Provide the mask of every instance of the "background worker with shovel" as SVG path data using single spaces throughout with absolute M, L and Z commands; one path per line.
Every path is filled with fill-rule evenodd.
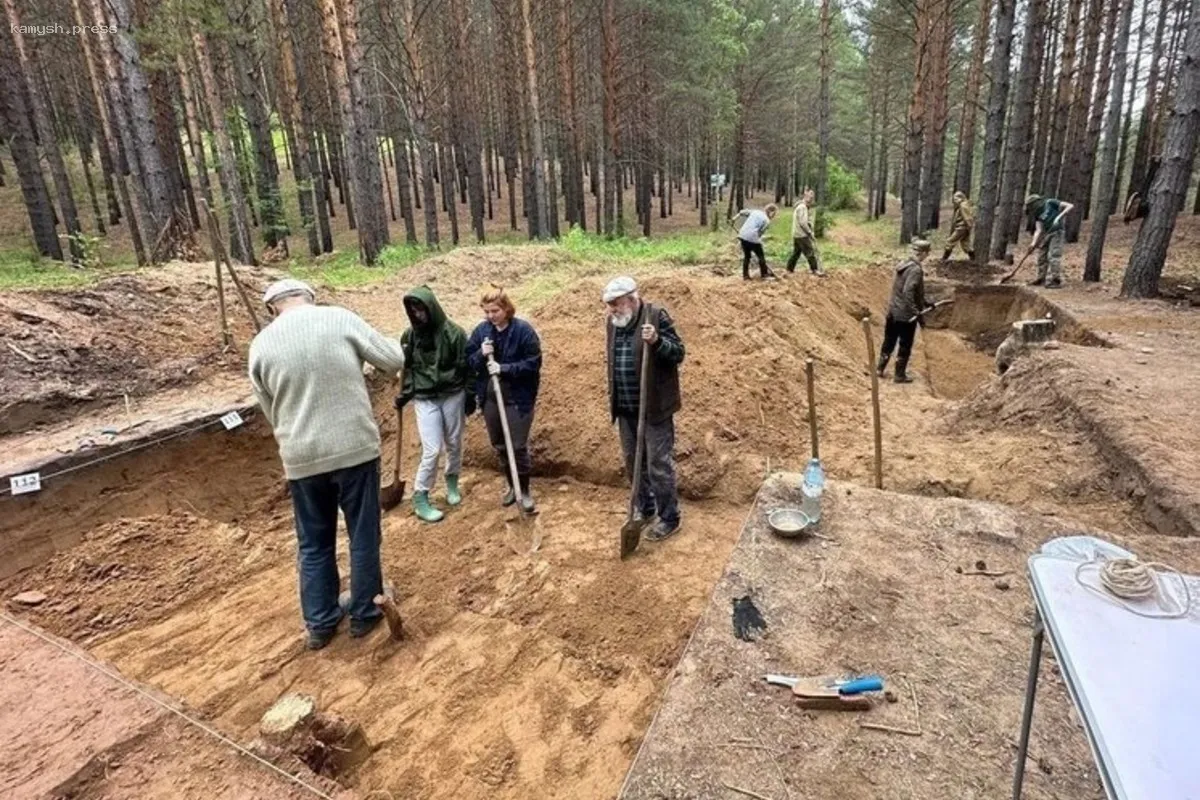
M 1058 288 L 1062 287 L 1061 262 L 1064 239 L 1063 219 L 1074 208 L 1073 204 L 1054 198 L 1044 198 L 1036 194 L 1030 194 L 1025 201 L 1025 213 L 1035 222 L 1035 232 L 1029 248 L 1018 264 L 1017 270 L 1034 250 L 1038 251 L 1037 277 L 1029 284 L 1035 286 L 1043 285 L 1047 288 Z M 1016 269 L 1007 277 L 1015 273 Z
M 415 413 L 423 454 L 414 480 L 413 508 L 416 516 L 424 522 L 439 522 L 445 515 L 431 504 L 430 494 L 435 482 L 438 463 L 442 450 L 446 450 L 446 501 L 451 507 L 462 503 L 459 482 L 462 459 L 462 442 L 466 411 L 467 384 L 466 335 L 462 328 L 448 319 L 429 286 L 419 286 L 405 295 L 403 301 L 411 326 L 402 336 L 401 342 L 409 358 L 400 395 L 396 401 L 397 410 L 415 399 Z
M 350 541 L 350 635 L 357 638 L 369 632 L 383 616 L 373 599 L 383 591 L 380 555 L 380 436 L 363 373 L 364 361 L 391 377 L 404 368 L 404 355 L 398 342 L 384 337 L 349 309 L 314 305 L 314 292 L 307 284 L 289 278 L 270 285 L 262 299 L 275 319 L 251 342 L 248 373 L 261 411 L 273 429 L 289 485 L 296 525 L 301 608 L 308 633 L 307 648 L 322 649 L 333 637 L 343 614 L 338 602 L 340 583 L 336 558 L 336 537 L 339 506 L 345 518 Z
M 486 319 L 474 329 L 467 344 L 467 358 L 474 380 L 473 390 L 478 406 L 482 409 L 491 444 L 498 456 L 509 487 L 501 502 L 504 507 L 511 506 L 520 498 L 522 512 L 531 513 L 536 509 L 530 490 L 531 461 L 527 442 L 533 422 L 542 361 L 540 341 L 535 329 L 526 321 L 515 317 L 515 306 L 502 288 L 493 287 L 482 295 L 480 304 Z M 514 488 L 508 457 L 501 413 L 507 418 L 519 484 Z M 499 376 L 503 408 L 494 389 L 493 376 Z
M 882 347 L 877 368 L 878 376 L 883 377 L 893 351 L 899 345 L 894 382 L 899 383 L 910 383 L 907 368 L 921 315 L 927 310 L 924 294 L 924 284 L 922 263 L 929 254 L 931 246 L 928 241 L 916 239 L 910 244 L 911 256 L 896 268 L 886 321 Z
M 666 309 L 641 301 L 633 277 L 619 277 L 609 283 L 603 294 L 609 321 L 607 328 L 607 368 L 611 416 L 618 426 L 627 474 L 640 477 L 632 488 L 637 503 L 631 520 L 649 526 L 656 513 L 658 518 L 646 536 L 653 541 L 663 540 L 678 531 L 680 522 L 674 454 L 675 433 L 673 416 L 681 407 L 679 368 L 685 357 L 684 345 Z M 648 371 L 644 394 L 640 391 L 643 361 Z M 635 454 L 644 452 L 642 469 L 635 469 Z M 644 425 L 639 425 L 639 408 L 645 404 Z M 639 451 L 639 437 L 645 448 Z

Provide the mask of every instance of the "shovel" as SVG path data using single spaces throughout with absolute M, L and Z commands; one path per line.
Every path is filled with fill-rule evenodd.
M 397 433 L 395 466 L 392 481 L 381 486 L 380 493 L 380 505 L 383 511 L 391 510 L 401 504 L 404 498 L 406 486 L 406 482 L 400 478 L 403 464 L 403 409 L 397 409 L 398 428 Z
M 1033 252 L 1032 246 L 1019 261 L 1013 269 L 999 279 L 998 284 L 1005 284 L 1014 277 L 1024 264 L 1029 255 Z
M 515 457 L 515 451 L 498 373 L 491 376 L 492 386 L 498 408 L 505 443 L 507 460 L 509 469 L 509 475 L 520 514 L 523 519 L 532 516 L 537 512 L 527 512 L 524 507 L 524 493 L 519 480 L 519 474 Z M 531 548 L 531 554 L 539 549 L 541 542 L 541 530 L 535 530 Z M 488 359 L 489 364 L 494 363 L 494 357 L 489 354 Z
M 640 544 L 641 533 L 646 521 L 635 518 L 645 450 L 645 427 L 647 412 L 647 399 L 651 354 L 648 348 L 644 347 L 640 373 L 639 392 L 639 410 L 636 439 L 634 467 L 628 517 L 621 530 L 621 544 L 620 556 L 623 560 L 633 553 Z

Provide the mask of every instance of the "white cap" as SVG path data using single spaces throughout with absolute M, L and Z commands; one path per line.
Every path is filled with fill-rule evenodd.
M 310 299 L 315 299 L 315 292 L 309 284 L 293 278 L 287 278 L 273 283 L 264 291 L 263 300 L 264 304 L 270 304 L 282 298 L 306 293 Z
M 603 294 L 603 302 L 610 303 L 620 298 L 633 293 L 637 291 L 637 285 L 634 279 L 628 276 L 621 276 L 610 281 L 606 287 Z

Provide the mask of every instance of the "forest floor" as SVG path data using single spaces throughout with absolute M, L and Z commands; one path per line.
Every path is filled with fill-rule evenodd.
M 342 782 L 363 796 L 486 798 L 611 797 L 617 793 L 685 645 L 723 571 L 765 475 L 803 467 L 809 451 L 802 366 L 815 358 L 822 456 L 832 477 L 853 485 L 872 481 L 868 360 L 860 319 L 870 314 L 876 343 L 895 256 L 882 225 L 834 227 L 829 248 L 850 254 L 824 281 L 803 274 L 770 283 L 740 281 L 738 257 L 728 237 L 694 264 L 539 246 L 466 247 L 405 265 L 366 286 L 323 290 L 321 300 L 350 306 L 388 334 L 405 327 L 399 296 L 412 284 L 430 282 L 453 318 L 469 329 L 478 318 L 477 291 L 491 281 L 508 286 L 544 340 L 545 368 L 533 448 L 540 516 L 527 524 L 498 506 L 502 480 L 478 419 L 468 424 L 466 502 L 437 527 L 422 526 L 401 508 L 384 518 L 384 573 L 397 587 L 410 638 L 392 644 L 382 631 L 362 643 L 341 636 L 319 654 L 301 650 L 290 506 L 269 429 L 247 409 L 246 424 L 230 431 L 211 423 L 214 412 L 244 403 L 244 357 L 251 326 L 232 295 L 235 347 L 221 349 L 211 263 L 111 277 L 85 289 L 0 293 L 0 402 L 5 475 L 32 463 L 49 476 L 37 495 L 0 498 L 0 550 L 38 557 L 0 560 L 0 593 L 11 613 L 81 646 L 130 677 L 178 699 L 234 740 L 249 742 L 265 709 L 289 690 L 313 695 L 319 706 L 362 724 L 375 753 Z M 1003 379 L 995 377 L 991 352 L 1009 321 L 1040 312 L 1046 295 L 1012 288 L 993 298 L 940 280 L 931 268 L 930 295 L 961 298 L 919 335 L 913 386 L 881 385 L 886 489 L 910 494 L 1002 503 L 1055 523 L 1104 531 L 1184 570 L 1200 570 L 1200 550 L 1159 532 L 1195 534 L 1200 420 L 1195 405 L 1200 319 L 1183 289 L 1174 300 L 1134 303 L 1116 300 L 1114 286 L 1072 287 L 1053 297 L 1068 345 L 1024 359 Z M 677 446 L 685 524 L 682 535 L 622 563 L 615 554 L 625 507 L 617 444 L 606 415 L 601 287 L 614 273 L 636 274 L 646 297 L 669 307 L 688 345 Z M 1093 797 L 1097 790 L 1082 734 L 1067 723 L 1034 736 L 1055 777 L 1031 783 L 1029 797 Z M 1023 669 L 1030 599 L 1018 580 L 993 615 L 988 593 L 961 596 L 1000 635 L 1006 693 Z M 1184 225 L 1172 254 L 1171 285 L 1196 286 L 1199 225 Z M 952 721 L 997 739 L 1014 733 L 1008 708 Z M 396 429 L 389 385 L 374 382 L 389 461 Z M 977 765 L 997 787 L 1011 768 L 1012 752 L 997 747 Z M 921 762 L 893 764 L 922 800 L 967 794 L 920 788 Z M 903 601 L 915 614 L 932 613 L 941 595 L 913 586 Z M 1133 229 L 1116 228 L 1106 275 L 1117 273 Z M 855 563 L 856 575 L 886 576 L 891 568 L 883 552 Z M 1046 713 L 1067 721 L 1070 704 L 1061 688 L 1044 695 Z M 136 435 L 173 427 L 186 433 L 149 448 Z M 975 658 L 971 644 L 946 638 L 947 658 Z M 846 797 L 893 797 L 867 780 Z M 278 271 L 244 270 L 254 293 Z M 10 599 L 24 590 L 47 596 L 31 608 Z M 415 426 L 406 425 L 408 462 L 416 458 Z M 981 698 L 988 687 L 960 685 L 963 696 Z M 847 649 L 871 630 L 846 630 Z M 1147 417 L 1161 407 L 1170 423 Z

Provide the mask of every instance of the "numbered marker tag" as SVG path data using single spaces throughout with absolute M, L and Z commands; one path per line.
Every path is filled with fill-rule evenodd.
M 233 411 L 220 418 L 220 419 L 226 430 L 231 430 L 243 424 L 243 419 L 237 411 Z
M 14 476 L 10 478 L 10 484 L 11 494 L 16 495 L 37 492 L 41 490 L 40 473 L 35 472 Z

